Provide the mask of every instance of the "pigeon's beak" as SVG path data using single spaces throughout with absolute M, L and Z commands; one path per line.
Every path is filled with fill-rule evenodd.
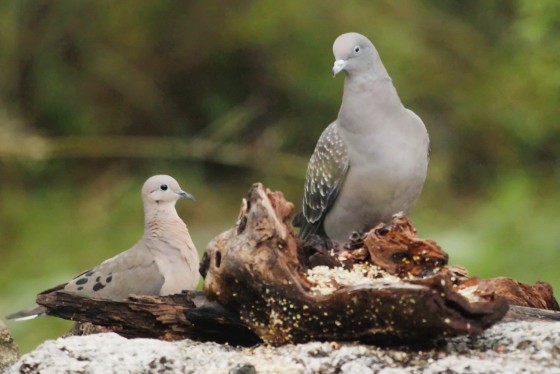
M 332 69 L 333 77 L 335 76 L 346 67 L 346 60 L 336 60 Z
M 181 190 L 175 192 L 182 198 L 186 198 L 191 200 L 196 201 L 195 197 L 191 194 Z

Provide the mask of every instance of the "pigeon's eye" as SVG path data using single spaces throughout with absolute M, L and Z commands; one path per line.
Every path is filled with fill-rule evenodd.
M 361 50 L 360 46 L 355 46 L 354 49 L 354 53 L 357 54 L 361 51 Z
M 168 186 L 166 184 L 162 184 L 160 187 L 160 189 L 164 191 L 168 189 Z

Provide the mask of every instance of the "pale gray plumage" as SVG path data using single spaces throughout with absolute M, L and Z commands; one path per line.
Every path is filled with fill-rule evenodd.
M 333 46 L 335 60 L 333 75 L 345 70 L 344 92 L 338 118 L 324 130 L 309 161 L 305 183 L 300 238 L 304 240 L 313 234 L 324 236 L 340 241 L 346 241 L 353 231 L 366 231 L 382 222 L 388 222 L 392 215 L 401 211 L 409 213 L 420 194 L 427 174 L 429 139 L 425 126 L 418 116 L 404 107 L 374 46 L 365 36 L 355 33 L 347 33 L 338 37 Z
M 183 191 L 175 179 L 165 175 L 157 175 L 148 179 L 142 188 L 145 222 L 143 236 L 133 247 L 104 262 L 88 271 L 79 275 L 67 283 L 54 288 L 76 293 L 88 297 L 103 298 L 113 300 L 125 300 L 130 294 L 149 295 L 169 295 L 196 288 L 199 278 L 199 256 L 186 225 L 177 214 L 175 207 L 177 200 L 181 198 L 194 199 L 193 196 Z M 7 316 L 13 319 L 28 319 L 44 312 L 42 306 Z

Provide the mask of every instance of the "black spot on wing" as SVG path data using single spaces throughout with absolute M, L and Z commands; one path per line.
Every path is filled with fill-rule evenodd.
M 82 285 L 87 283 L 88 281 L 88 279 L 86 278 L 81 278 L 77 280 L 76 283 L 78 285 Z
M 106 278 L 106 283 L 110 283 L 112 280 L 112 276 L 111 275 Z
M 104 288 L 106 286 L 100 283 L 96 283 L 93 287 L 93 291 L 98 291 Z

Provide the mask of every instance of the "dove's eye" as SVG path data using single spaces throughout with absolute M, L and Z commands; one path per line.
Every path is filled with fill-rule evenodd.
M 354 53 L 357 54 L 361 51 L 361 50 L 360 46 L 355 46 L 354 49 Z
M 160 189 L 164 191 L 168 189 L 168 186 L 166 184 L 162 184 L 160 187 Z

